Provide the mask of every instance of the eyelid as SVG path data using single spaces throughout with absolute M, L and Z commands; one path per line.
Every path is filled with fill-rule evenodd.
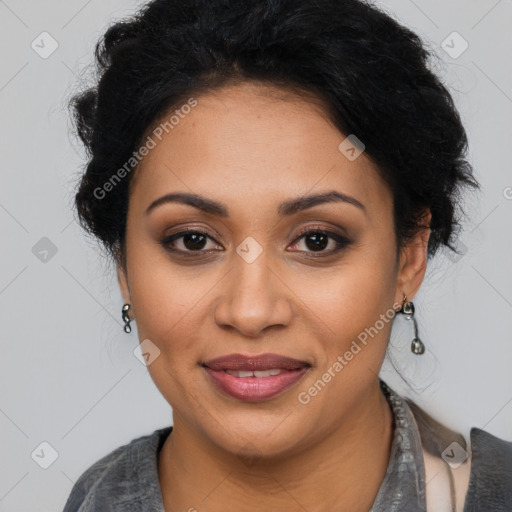
M 206 227 L 202 225 L 196 225 L 185 222 L 175 225 L 168 234 L 167 230 L 163 238 L 168 238 L 180 234 L 186 234 L 190 232 L 204 234 L 216 241 L 216 239 L 221 238 L 221 234 L 215 229 L 210 227 Z
M 318 224 L 314 225 L 308 225 L 302 228 L 300 228 L 295 238 L 295 240 L 303 235 L 308 233 L 312 231 L 317 232 L 321 232 L 325 233 L 329 235 L 335 235 L 339 237 L 347 238 L 347 236 L 341 233 L 338 233 L 331 228 Z

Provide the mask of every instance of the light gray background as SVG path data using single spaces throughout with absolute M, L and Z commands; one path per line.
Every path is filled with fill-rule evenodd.
M 99 256 L 94 244 L 86 240 L 73 218 L 71 206 L 74 181 L 84 161 L 81 147 L 69 133 L 66 102 L 92 58 L 94 44 L 111 20 L 130 14 L 140 2 L 115 0 L 59 1 L 0 0 L 0 36 L 2 43 L 2 66 L 0 71 L 1 153 L 0 221 L 2 233 L 0 300 L 2 357 L 0 361 L 0 511 L 60 511 L 75 481 L 88 466 L 116 447 L 172 422 L 171 410 L 151 381 L 146 368 L 132 353 L 138 342 L 136 328 L 130 336 L 123 333 L 120 312 L 122 303 L 114 273 Z M 470 137 L 470 157 L 484 192 L 467 198 L 468 218 L 460 240 L 468 249 L 460 260 L 441 253 L 433 262 L 420 292 L 415 299 L 422 337 L 429 350 L 422 358 L 409 353 L 410 330 L 402 323 L 394 328 L 394 357 L 417 392 L 407 388 L 386 362 L 382 375 L 399 392 L 411 396 L 434 416 L 467 436 L 472 425 L 512 441 L 512 266 L 512 199 L 511 144 L 512 78 L 510 69 L 512 4 L 509 0 L 462 0 L 434 1 L 388 0 L 377 3 L 427 40 L 443 59 L 437 70 L 452 91 Z M 442 42 L 456 30 L 470 46 L 459 58 L 451 58 L 442 48 Z M 30 455 L 45 440 L 59 455 L 49 469 L 42 469 Z M 58 49 L 45 60 L 30 45 L 45 30 L 58 42 Z M 31 250 L 42 237 L 48 237 L 58 250 L 44 263 Z M 40 462 L 51 453 L 43 445 L 44 456 L 34 457 Z

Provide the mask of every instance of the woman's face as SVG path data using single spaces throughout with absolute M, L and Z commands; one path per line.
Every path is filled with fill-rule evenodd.
M 391 194 L 365 153 L 344 153 L 338 148 L 346 137 L 331 124 L 321 106 L 294 95 L 278 96 L 276 89 L 246 84 L 227 87 L 196 98 L 197 106 L 185 109 L 173 129 L 154 131 L 156 145 L 140 163 L 131 189 L 126 234 L 127 273 L 118 272 L 124 299 L 131 304 L 140 340 L 150 354 L 149 372 L 157 387 L 173 408 L 175 429 L 183 428 L 231 453 L 249 452 L 272 456 L 307 447 L 334 432 L 365 400 L 377 377 L 390 333 L 392 313 L 401 304 L 404 292 L 411 299 L 421 281 L 425 243 L 417 256 L 397 261 Z M 208 212 L 177 199 L 149 206 L 167 194 L 190 194 L 197 205 L 206 204 Z M 188 230 L 199 232 L 197 236 L 178 234 Z M 312 200 L 307 197 L 325 195 L 324 199 Z

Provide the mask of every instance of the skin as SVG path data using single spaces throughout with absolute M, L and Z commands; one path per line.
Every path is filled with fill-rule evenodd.
M 398 252 L 393 225 L 391 193 L 365 152 L 352 162 L 337 149 L 345 137 L 329 120 L 323 104 L 268 85 L 245 83 L 228 86 L 197 97 L 198 105 L 175 126 L 140 163 L 131 184 L 126 233 L 126 267 L 118 266 L 118 278 L 124 300 L 132 305 L 130 316 L 135 319 L 140 340 L 150 339 L 161 353 L 148 367 L 152 379 L 173 410 L 174 428 L 158 456 L 159 478 L 166 511 L 242 511 L 367 511 L 375 498 L 388 466 L 393 431 L 391 411 L 377 381 L 393 322 L 386 324 L 306 406 L 298 401 L 298 394 L 309 389 L 349 348 L 358 335 L 406 297 L 411 301 L 424 278 L 427 256 L 428 226 Z M 312 367 L 296 385 L 274 398 L 259 403 L 239 401 L 222 393 L 212 383 L 199 363 L 232 352 L 253 355 L 270 352 L 308 361 Z M 346 202 L 327 202 L 282 218 L 277 211 L 279 203 L 302 196 L 333 190 L 352 196 L 364 205 L 364 210 Z M 144 212 L 153 201 L 170 192 L 194 193 L 225 204 L 230 217 L 220 217 L 181 203 L 163 203 L 148 214 Z M 182 256 L 167 251 L 160 242 L 164 237 L 187 228 L 206 232 L 210 238 L 197 251 L 185 236 L 173 242 L 175 249 L 189 252 Z M 318 250 L 298 230 L 302 228 L 327 229 L 348 237 L 350 244 L 338 251 L 334 238 Z M 250 264 L 235 251 L 248 235 L 257 241 L 263 252 Z

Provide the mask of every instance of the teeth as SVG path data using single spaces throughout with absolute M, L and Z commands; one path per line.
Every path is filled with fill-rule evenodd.
M 247 371 L 225 370 L 225 372 L 238 378 L 256 377 L 260 378 L 274 376 L 278 375 L 284 371 L 277 368 L 272 368 L 274 369 L 255 371 Z
M 271 370 L 259 371 L 254 371 L 254 375 L 257 377 L 266 377 L 279 375 L 279 374 L 283 371 L 279 369 L 269 369 Z
M 253 372 L 251 371 L 239 371 L 238 374 L 239 374 L 238 376 L 242 378 L 249 377 L 253 377 Z

